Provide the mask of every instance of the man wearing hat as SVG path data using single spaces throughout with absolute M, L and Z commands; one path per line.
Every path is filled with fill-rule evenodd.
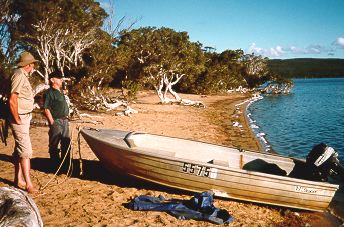
M 50 129 L 49 130 L 49 151 L 50 157 L 56 168 L 60 161 L 62 161 L 70 149 L 70 145 L 69 124 L 68 120 L 69 112 L 68 104 L 67 104 L 65 96 L 62 89 L 63 79 L 63 74 L 59 71 L 53 71 L 49 76 L 50 88 L 46 91 L 44 99 L 44 104 L 43 106 L 45 115 L 48 121 Z M 61 150 L 58 149 L 59 143 L 61 146 Z
M 25 51 L 20 56 L 17 65 L 18 66 L 11 78 L 11 83 L 9 103 L 11 115 L 10 120 L 10 124 L 15 142 L 15 145 L 13 154 L 15 171 L 14 183 L 17 187 L 26 189 L 30 193 L 35 193 L 36 191 L 30 177 L 30 168 L 31 170 L 30 160 L 32 157 L 32 147 L 29 134 L 30 122 L 32 117 L 31 113 L 33 109 L 34 99 L 33 91 L 28 78 L 34 70 L 34 63 L 38 61 L 30 53 Z

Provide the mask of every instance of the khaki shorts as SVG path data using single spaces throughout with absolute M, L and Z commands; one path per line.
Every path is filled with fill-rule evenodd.
M 15 123 L 13 119 L 10 120 L 10 126 L 12 130 L 15 142 L 15 145 L 13 155 L 14 156 L 22 158 L 28 158 L 28 159 L 32 158 L 32 146 L 29 134 L 30 123 L 32 116 L 31 114 L 26 114 L 22 115 L 19 115 L 21 119 L 22 123 L 22 124 L 19 125 Z

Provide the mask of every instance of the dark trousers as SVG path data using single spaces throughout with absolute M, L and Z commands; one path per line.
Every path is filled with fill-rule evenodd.
M 69 145 L 71 140 L 70 138 L 69 129 L 69 124 L 68 119 L 54 119 L 54 124 L 50 126 L 49 133 L 49 151 L 50 157 L 53 162 L 58 163 L 63 160 L 63 159 L 68 152 L 69 155 L 70 147 Z M 58 148 L 60 143 L 60 149 Z M 66 159 L 68 158 L 67 156 Z

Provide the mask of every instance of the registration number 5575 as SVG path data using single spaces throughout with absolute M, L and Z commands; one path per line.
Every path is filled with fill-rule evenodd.
M 199 176 L 207 177 L 212 178 L 216 178 L 217 173 L 217 169 L 200 165 L 189 163 L 183 163 L 182 171 L 186 173 L 193 174 Z

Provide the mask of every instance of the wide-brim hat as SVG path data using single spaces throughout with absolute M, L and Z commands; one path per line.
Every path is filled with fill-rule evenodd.
M 21 67 L 25 67 L 24 66 L 40 61 L 36 59 L 35 59 L 31 53 L 24 51 L 26 52 L 21 53 L 21 54 L 18 61 L 17 66 Z
M 55 70 L 57 71 L 54 71 L 48 75 L 48 77 L 49 79 L 54 78 L 63 78 L 64 77 L 61 71 L 59 70 Z

